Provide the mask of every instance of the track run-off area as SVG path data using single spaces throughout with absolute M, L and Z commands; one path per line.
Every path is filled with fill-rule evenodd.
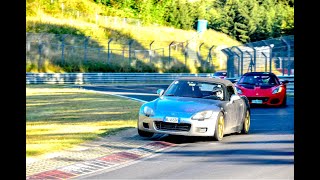
M 287 96 L 287 107 L 251 107 L 251 125 L 249 133 L 245 135 L 237 134 L 225 135 L 221 142 L 215 142 L 212 138 L 200 137 L 193 137 L 162 135 L 156 135 L 151 138 L 140 138 L 151 143 L 155 141 L 163 141 L 175 145 L 146 158 L 140 159 L 119 167 L 96 172 L 77 177 L 77 179 L 149 179 L 235 179 L 294 179 L 294 96 Z M 81 88 L 88 90 L 129 98 L 143 102 L 151 101 L 158 97 L 156 93 L 157 89 L 166 89 L 169 85 L 100 85 L 90 86 L 82 85 Z

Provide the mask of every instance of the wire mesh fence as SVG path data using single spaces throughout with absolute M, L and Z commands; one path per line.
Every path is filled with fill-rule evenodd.
M 155 66 L 162 67 L 169 69 L 173 67 L 177 67 L 186 66 L 194 63 L 197 57 L 191 53 L 197 53 L 189 47 L 187 42 L 162 41 L 144 40 L 123 39 L 119 38 L 120 39 L 95 40 L 87 36 L 80 36 L 61 34 L 37 33 L 26 33 L 26 60 L 40 65 L 44 63 L 45 60 L 55 64 L 60 64 L 73 63 L 77 64 L 94 63 L 110 64 L 111 63 L 125 64 L 129 66 L 136 66 L 136 62 L 139 61 L 139 63 Z M 200 66 L 204 64 L 197 64 Z
M 247 72 L 254 71 L 259 71 L 272 72 L 278 75 L 294 75 L 294 37 L 290 36 L 249 43 L 243 45 L 220 49 L 214 46 L 201 47 L 203 44 L 198 42 L 194 37 L 184 42 L 143 40 L 137 40 L 122 38 L 117 39 L 95 40 L 87 36 L 78 36 L 62 34 L 36 33 L 26 33 L 26 60 L 37 64 L 40 66 L 46 61 L 59 65 L 68 64 L 84 64 L 88 63 L 103 64 L 121 64 L 130 67 L 136 68 L 140 65 L 146 65 L 168 69 L 175 67 L 202 68 L 212 70 L 216 67 L 222 67 L 225 61 L 229 77 L 238 77 Z M 214 64 L 213 59 L 220 59 L 218 64 Z M 226 55 L 226 58 L 220 57 L 219 52 Z
M 230 77 L 238 77 L 245 73 L 254 71 L 259 72 L 272 72 L 278 75 L 289 75 L 287 76 L 294 75 L 294 35 L 282 37 L 265 40 L 249 43 L 239 46 L 235 46 L 223 49 L 222 51 L 228 56 L 227 61 L 227 70 Z
M 103 42 L 97 42 L 89 37 L 83 36 L 62 35 L 52 34 L 26 33 L 26 59 L 28 60 L 41 62 L 41 60 L 46 59 L 52 62 L 56 62 L 58 61 L 62 63 L 66 62 L 75 61 L 83 63 L 90 61 L 98 61 L 104 63 L 109 63 L 113 61 L 123 61 L 140 60 L 148 62 L 152 62 L 159 61 L 159 58 L 164 59 L 165 55 L 164 48 L 151 49 L 147 49 L 146 46 L 149 45 L 147 41 L 141 43 L 133 40 L 114 40 L 110 39 Z

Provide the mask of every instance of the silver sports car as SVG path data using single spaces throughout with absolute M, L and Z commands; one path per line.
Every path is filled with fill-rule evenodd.
M 221 141 L 223 137 L 226 134 L 237 132 L 246 134 L 249 132 L 250 122 L 250 108 L 248 99 L 244 96 L 239 96 L 232 82 L 228 80 L 215 78 L 203 77 L 185 77 L 173 81 L 166 90 L 160 89 L 157 90 L 158 98 L 142 105 L 139 111 L 139 117 L 137 126 L 139 136 L 150 137 L 157 133 L 176 135 L 195 136 L 213 136 L 215 140 Z

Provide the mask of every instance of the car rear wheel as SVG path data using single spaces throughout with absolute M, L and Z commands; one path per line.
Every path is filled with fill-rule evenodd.
M 152 137 L 154 134 L 155 133 L 143 131 L 139 129 L 138 130 L 138 134 L 143 137 Z
M 249 110 L 246 110 L 246 112 L 244 116 L 243 125 L 241 133 L 244 134 L 248 134 L 250 127 L 250 114 Z
M 224 117 L 222 113 L 220 112 L 218 115 L 217 121 L 215 127 L 214 139 L 217 141 L 221 141 L 223 139 L 224 131 L 224 127 L 225 129 L 224 124 L 225 124 L 224 121 Z

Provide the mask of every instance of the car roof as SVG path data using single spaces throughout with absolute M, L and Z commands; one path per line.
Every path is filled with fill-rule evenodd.
M 217 78 L 207 77 L 181 77 L 175 80 L 183 80 L 198 81 L 212 83 L 218 83 L 223 84 L 227 86 L 229 85 L 234 86 L 234 85 L 230 80 Z
M 227 73 L 227 71 L 217 71 L 214 73 Z
M 248 72 L 244 74 L 243 75 L 243 76 L 248 75 L 276 75 L 274 73 L 270 72 Z

